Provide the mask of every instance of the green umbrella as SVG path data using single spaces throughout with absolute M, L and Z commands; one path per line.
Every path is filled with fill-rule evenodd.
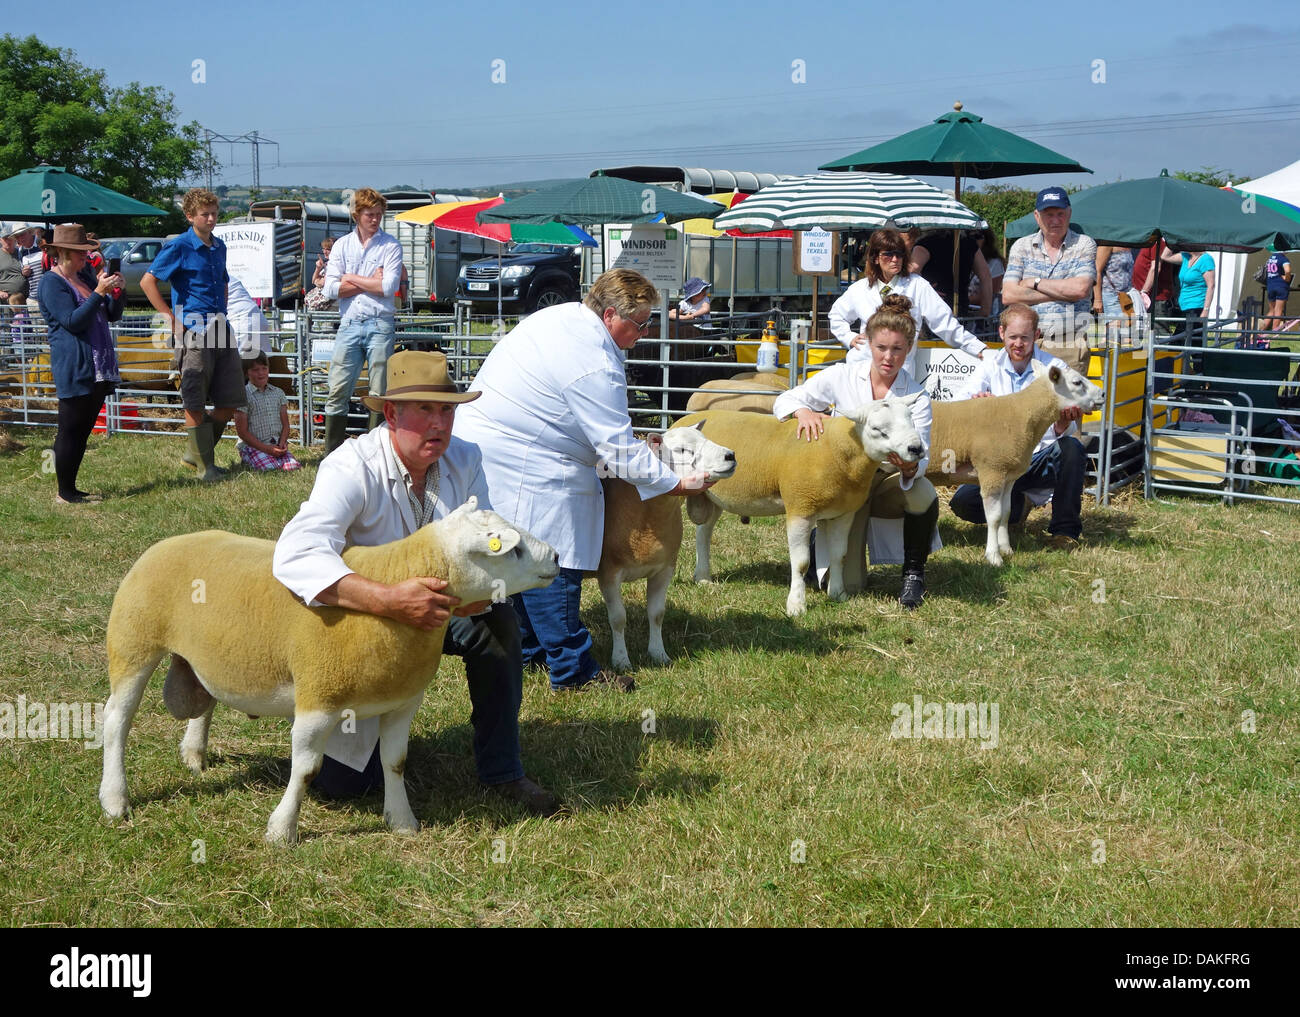
M 956 103 L 954 110 L 939 117 L 931 124 L 819 167 L 823 170 L 861 170 L 916 175 L 954 174 L 956 196 L 960 201 L 960 180 L 964 176 L 980 179 L 1053 172 L 1093 172 L 1071 159 L 1008 131 L 986 124 L 980 116 L 962 110 L 962 103 Z
M 518 198 L 479 213 L 479 223 L 527 223 L 536 224 L 556 222 L 580 226 L 619 223 L 677 222 L 689 218 L 711 218 L 725 209 L 721 204 L 653 185 L 602 175 L 572 181 Z
M 1160 176 L 1097 186 L 1072 195 L 1071 224 L 1099 243 L 1121 246 L 1143 246 L 1157 235 L 1182 249 L 1245 252 L 1271 246 L 1281 251 L 1300 248 L 1300 224 L 1261 204 L 1251 203 L 1231 191 L 1175 178 L 1163 170 Z M 1015 238 L 1033 234 L 1039 229 L 1032 214 L 1013 221 L 1007 228 L 1007 237 Z
M 0 182 L 0 218 L 7 218 L 56 222 L 78 221 L 87 217 L 116 215 L 133 216 L 162 216 L 165 211 L 86 180 L 59 167 L 43 165 L 21 171 L 16 175 Z

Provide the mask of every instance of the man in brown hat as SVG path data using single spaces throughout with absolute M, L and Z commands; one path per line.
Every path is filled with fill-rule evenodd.
M 475 495 L 482 509 L 490 505 L 478 447 L 451 435 L 457 405 L 477 399 L 479 393 L 461 393 L 450 378 L 443 353 L 404 351 L 389 359 L 385 394 L 365 398 L 371 410 L 383 413 L 384 425 L 343 444 L 322 461 L 311 495 L 283 531 L 275 548 L 274 576 L 310 607 L 337 606 L 387 617 L 428 630 L 447 624 L 444 652 L 464 658 L 472 707 L 473 746 L 479 779 L 539 816 L 557 812 L 560 802 L 524 775 L 518 739 L 518 712 L 523 697 L 519 626 L 510 603 L 460 605 L 440 577 L 417 577 L 389 586 L 349 570 L 340 555 L 347 546 L 382 544 L 401 539 L 429 521 L 443 517 Z M 341 728 L 332 735 L 316 788 L 328 795 L 359 794 L 382 786 L 377 717 L 355 722 L 355 731 Z

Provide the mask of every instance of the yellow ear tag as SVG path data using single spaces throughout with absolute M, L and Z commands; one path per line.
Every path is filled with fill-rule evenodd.
M 502 547 L 502 541 L 496 537 L 491 537 L 488 543 L 489 550 L 494 553 L 499 552 Z

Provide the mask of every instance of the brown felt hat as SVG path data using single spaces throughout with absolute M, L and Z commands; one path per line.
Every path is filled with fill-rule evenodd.
M 50 246 L 72 250 L 89 251 L 97 250 L 101 244 L 96 240 L 89 240 L 84 226 L 76 223 L 55 225 L 52 239 L 46 242 Z
M 462 393 L 449 376 L 446 356 L 440 352 L 402 351 L 391 356 L 387 363 L 387 390 L 381 394 L 370 394 L 362 400 L 367 407 L 376 412 L 383 412 L 384 402 L 423 402 L 464 403 L 479 398 L 480 392 Z

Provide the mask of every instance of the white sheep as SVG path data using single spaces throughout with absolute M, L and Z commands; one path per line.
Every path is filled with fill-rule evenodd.
M 713 486 L 706 494 L 687 498 L 687 513 L 696 525 L 696 582 L 709 582 L 712 529 L 723 510 L 743 516 L 785 515 L 791 568 L 791 585 L 785 609 L 793 617 L 806 611 L 804 573 L 808 565 L 810 535 L 814 526 L 826 537 L 830 563 L 828 596 L 844 600 L 843 566 L 849 528 L 857 511 L 866 501 L 877 467 L 892 451 L 908 463 L 918 461 L 926 452 L 909 411 L 918 394 L 870 403 L 827 421 L 824 435 L 815 443 L 799 440 L 797 419 L 783 421 L 749 412 L 714 410 L 682 417 L 673 428 L 701 426 L 706 436 L 736 450 L 740 467 L 734 476 Z
M 996 567 L 1011 551 L 1008 527 L 1012 486 L 1029 468 L 1034 449 L 1063 410 L 1078 406 L 1085 414 L 1097 411 L 1103 403 L 1104 391 L 1072 367 L 1031 361 L 1036 379 L 1016 394 L 994 397 L 932 403 L 933 417 L 928 478 L 935 486 L 979 482 L 987 522 L 986 559 Z M 857 524 L 851 545 L 857 544 Z
M 295 842 L 301 799 L 320 767 L 325 743 L 340 721 L 379 715 L 385 820 L 395 832 L 418 830 L 402 778 L 410 725 L 439 664 L 446 626 L 426 631 L 386 618 L 335 607 L 307 608 L 271 574 L 275 543 L 216 530 L 167 538 L 148 549 L 124 578 L 115 597 L 106 631 L 111 694 L 105 709 L 104 769 L 99 798 L 105 813 L 117 819 L 129 812 L 124 763 L 125 739 L 147 683 L 165 654 L 173 654 L 163 697 L 173 715 L 190 719 L 181 747 L 182 760 L 197 773 L 203 768 L 214 699 L 254 716 L 293 716 L 291 773 L 286 793 L 269 820 L 265 838 L 272 842 Z M 390 585 L 412 577 L 437 576 L 448 580 L 447 593 L 468 604 L 548 585 L 559 572 L 554 549 L 490 511 L 479 511 L 473 496 L 458 509 L 401 540 L 378 546 L 353 546 L 344 552 L 343 560 L 359 574 Z
M 605 524 L 600 565 L 593 574 L 597 579 L 606 607 L 612 635 L 611 666 L 622 671 L 631 667 L 625 636 L 626 616 L 620 585 L 643 578 L 647 580 L 646 604 L 649 633 L 648 654 L 658 664 L 671 663 L 663 644 L 662 624 L 666 608 L 667 590 L 673 576 L 682 539 L 681 506 L 677 497 L 661 496 L 642 500 L 636 486 L 616 478 L 604 478 Z M 697 427 L 669 430 L 665 435 L 651 434 L 645 438 L 652 451 L 680 477 L 705 472 L 711 482 L 733 475 L 736 465 L 734 452 L 705 438 Z

